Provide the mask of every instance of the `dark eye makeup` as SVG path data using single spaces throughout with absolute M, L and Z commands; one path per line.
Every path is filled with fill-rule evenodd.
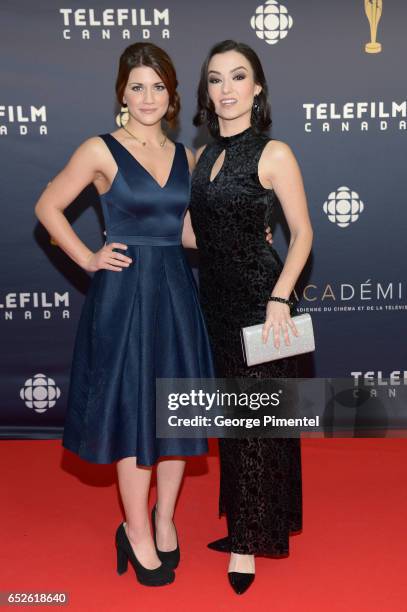
M 245 79 L 247 75 L 243 73 L 239 73 L 233 76 L 234 81 L 235 80 L 243 80 Z M 216 77 L 209 77 L 208 80 L 209 83 L 214 84 L 220 82 L 220 79 Z

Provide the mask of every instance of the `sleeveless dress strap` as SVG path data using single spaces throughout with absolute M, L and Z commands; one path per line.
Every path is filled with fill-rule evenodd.
M 120 144 L 111 134 L 107 133 L 105 134 L 100 134 L 99 136 L 105 143 L 113 157 L 119 168 L 122 161 L 122 152 Z
M 179 150 L 181 154 L 181 158 L 183 162 L 184 167 L 186 166 L 189 173 L 189 166 L 187 154 L 185 145 L 182 143 L 175 141 L 176 150 L 175 154 L 177 154 L 178 149 Z
M 130 185 L 133 185 L 142 167 L 128 150 L 114 137 L 109 133 L 100 135 L 108 148 L 117 165 L 118 169 L 120 173 Z M 135 168 L 139 168 L 136 172 Z

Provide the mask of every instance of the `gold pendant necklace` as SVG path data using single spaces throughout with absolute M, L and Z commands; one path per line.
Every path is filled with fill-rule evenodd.
M 144 146 L 146 146 L 147 142 L 142 140 L 135 135 L 131 132 L 126 127 L 122 125 L 121 127 L 131 136 Z M 163 147 L 167 139 L 167 136 L 165 136 L 162 142 L 159 143 L 160 147 Z

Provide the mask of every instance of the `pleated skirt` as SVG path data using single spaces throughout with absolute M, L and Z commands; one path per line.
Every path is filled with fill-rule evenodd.
M 67 409 L 62 445 L 89 462 L 106 464 L 131 456 L 137 457 L 137 465 L 152 466 L 162 456 L 184 456 L 205 454 L 208 448 L 206 439 L 156 438 L 156 378 L 211 378 L 215 376 L 210 344 L 200 306 L 196 282 L 182 246 L 129 245 L 125 254 L 133 258 L 133 263 L 121 272 L 99 270 L 94 275 L 82 309 L 74 346 Z M 167 406 L 158 406 L 159 410 L 167 410 Z

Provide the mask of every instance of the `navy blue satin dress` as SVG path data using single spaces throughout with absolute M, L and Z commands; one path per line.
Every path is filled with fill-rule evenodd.
M 90 462 L 105 464 L 131 456 L 137 457 L 137 465 L 152 466 L 160 456 L 205 454 L 208 448 L 206 439 L 158 439 L 155 434 L 156 407 L 155 402 L 156 377 L 203 378 L 214 376 L 211 348 L 199 302 L 197 286 L 181 242 L 183 219 L 190 197 L 190 177 L 185 147 L 177 142 L 171 171 L 166 185 L 162 187 L 122 144 L 109 133 L 100 136 L 108 147 L 119 169 L 108 192 L 100 196 L 105 223 L 107 242 L 120 242 L 128 245 L 128 250 L 117 250 L 134 259 L 129 267 L 119 272 L 101 269 L 94 274 L 81 313 L 74 348 L 63 441 L 63 446 Z

